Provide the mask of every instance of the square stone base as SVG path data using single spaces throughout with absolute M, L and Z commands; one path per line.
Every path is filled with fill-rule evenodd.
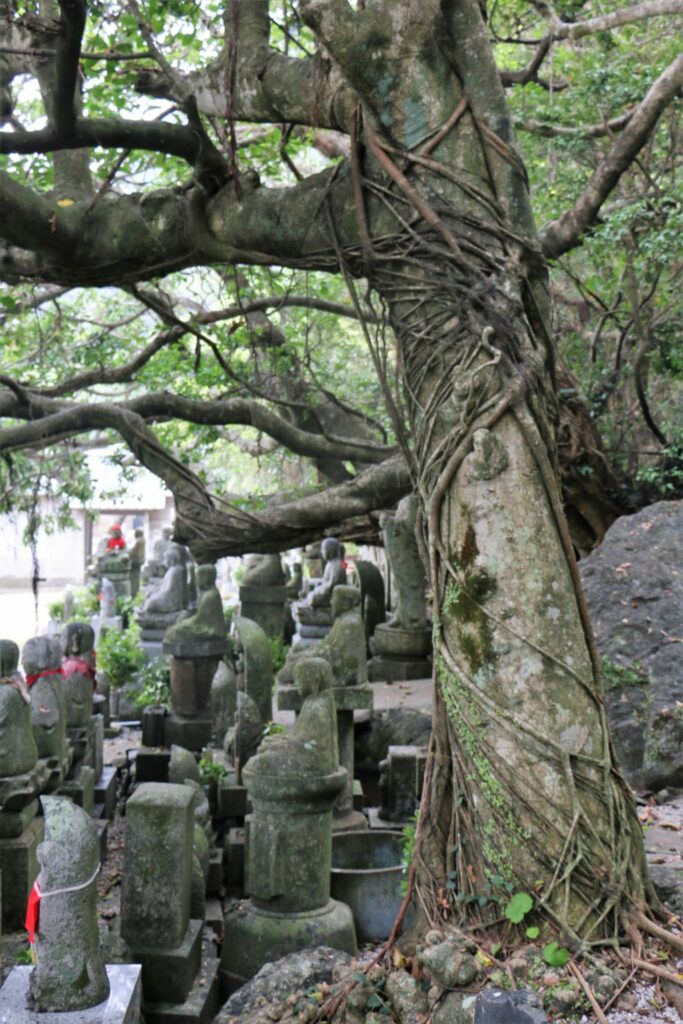
M 385 819 L 379 817 L 379 808 L 368 808 L 366 812 L 371 829 L 376 829 L 385 830 L 389 829 L 394 830 L 402 830 L 405 826 L 415 823 L 410 819 L 392 821 Z
M 217 798 L 217 817 L 221 819 L 228 818 L 244 818 L 248 809 L 248 796 L 246 787 L 237 784 L 232 776 L 219 779 Z
M 38 800 L 36 798 L 20 810 L 13 812 L 3 810 L 0 814 L 0 839 L 7 838 L 18 838 L 37 815 L 39 808 Z
M 1 932 L 17 931 L 23 928 L 28 897 L 39 870 L 37 855 L 37 847 L 42 842 L 44 833 L 44 818 L 33 818 L 33 820 L 19 837 L 0 840 L 0 877 L 2 888 L 0 903 L 2 909 Z
M 203 921 L 199 920 L 190 920 L 183 942 L 176 948 L 167 948 L 129 945 L 135 961 L 142 964 L 142 981 L 146 1018 L 148 1004 L 161 1003 L 183 1003 L 187 998 L 193 986 L 201 961 Z
M 38 1013 L 26 1008 L 30 977 L 33 968 L 29 966 L 19 966 L 13 968 L 0 992 L 0 1022 L 6 1021 L 10 1024 L 141 1024 L 141 967 L 136 964 L 106 965 L 110 986 L 110 995 L 106 1001 L 86 1010 Z
M 95 789 L 95 774 L 94 769 L 82 764 L 76 771 L 74 777 L 63 782 L 58 791 L 58 795 L 66 797 L 85 810 L 88 815 L 92 813 L 95 801 L 94 797 Z
M 103 815 L 109 820 L 113 820 L 115 812 L 116 802 L 116 769 L 111 766 L 106 766 L 102 768 L 101 773 L 95 784 L 95 790 L 94 795 L 96 804 L 102 804 L 104 807 Z
M 171 713 L 164 720 L 164 746 L 169 746 L 176 744 L 194 752 L 199 752 L 211 743 L 211 729 L 212 725 L 211 718 L 183 718 Z
M 179 1004 L 167 1003 L 144 1003 L 143 1007 L 146 1024 L 210 1024 L 218 1011 L 220 1003 L 219 961 L 215 959 L 204 963 L 202 969 L 185 1001 Z

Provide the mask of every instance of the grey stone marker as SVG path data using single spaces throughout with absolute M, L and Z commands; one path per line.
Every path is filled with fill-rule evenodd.
M 158 1024 L 180 1018 L 185 1022 L 210 1020 L 216 1009 L 218 960 L 204 966 L 203 981 L 197 979 L 201 961 L 203 921 L 189 918 L 192 883 L 195 791 L 191 786 L 166 783 L 145 783 L 139 787 L 127 803 L 123 880 L 121 899 L 121 934 L 143 969 L 143 1010 L 148 1024 Z
M 55 789 L 63 779 L 68 769 L 71 757 L 66 740 L 67 700 L 61 666 L 62 660 L 61 644 L 57 637 L 40 636 L 28 640 L 22 650 L 22 662 L 30 692 L 31 702 L 31 722 L 39 757 L 47 760 L 50 772 L 50 777 L 46 787 L 49 792 Z
M 390 745 L 386 759 L 380 763 L 380 779 L 381 805 L 375 814 L 371 813 L 371 823 L 374 827 L 383 828 L 388 824 L 397 825 L 404 825 L 410 822 L 418 805 L 426 760 L 426 749 L 411 745 Z
M 101 951 L 97 912 L 97 875 L 99 871 L 99 839 L 96 827 L 87 813 L 70 801 L 59 797 L 42 797 L 45 822 L 45 839 L 38 851 L 41 868 L 38 880 L 40 891 L 39 921 L 35 936 L 36 966 L 30 978 L 29 1007 L 42 1013 L 85 1009 L 103 1002 L 109 996 L 109 984 Z
M 274 680 L 272 662 L 272 653 L 265 630 L 256 622 L 240 615 L 234 621 L 236 664 L 238 675 L 238 688 L 246 693 L 254 702 L 264 723 L 272 720 L 272 693 Z
M 253 806 L 248 847 L 248 873 L 251 897 L 239 910 L 226 916 L 221 966 L 223 990 L 231 990 L 253 976 L 264 963 L 301 949 L 324 945 L 356 953 L 356 937 L 350 908 L 330 898 L 332 804 L 346 782 L 346 770 L 338 767 L 336 715 L 329 664 L 321 659 L 305 659 L 297 667 L 297 684 L 304 702 L 291 736 L 278 735 L 266 738 L 243 772 Z

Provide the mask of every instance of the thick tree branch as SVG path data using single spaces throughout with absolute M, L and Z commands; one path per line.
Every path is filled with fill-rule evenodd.
M 594 172 L 584 190 L 571 209 L 547 226 L 541 235 L 543 251 L 547 258 L 557 258 L 580 243 L 582 234 L 594 224 L 601 207 L 623 174 L 631 165 L 655 128 L 659 118 L 668 105 L 680 92 L 683 87 L 683 56 L 679 56 L 657 79 L 639 105 L 635 108 L 627 125 Z
M 60 135 L 68 135 L 75 125 L 77 113 L 75 99 L 78 86 L 79 64 L 82 38 L 86 20 L 86 3 L 82 0 L 58 0 L 63 22 L 62 31 L 58 39 L 56 51 L 55 79 L 52 114 L 56 133 Z
M 577 40 L 588 35 L 611 30 L 634 22 L 651 18 L 683 13 L 683 0 L 651 0 L 651 2 L 642 3 L 587 20 L 574 22 L 563 22 L 552 14 L 550 18 L 552 37 L 556 40 L 566 39 Z M 548 5 L 543 5 L 548 11 Z
M 634 110 L 630 110 L 621 115 L 598 124 L 578 126 L 555 125 L 533 119 L 520 119 L 515 122 L 515 126 L 518 130 L 536 134 L 545 137 L 573 137 L 598 138 L 612 135 L 622 130 L 631 120 Z

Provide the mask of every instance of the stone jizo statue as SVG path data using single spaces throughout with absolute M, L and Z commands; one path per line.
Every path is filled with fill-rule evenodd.
M 82 622 L 75 622 L 68 624 L 62 637 L 63 654 L 62 671 L 64 676 L 68 705 L 67 727 L 78 728 L 86 726 L 92 713 L 93 695 L 96 685 L 96 677 L 94 647 L 95 640 L 94 631 L 89 624 Z
M 35 945 L 36 966 L 31 976 L 29 995 L 30 1008 L 40 1013 L 78 1011 L 98 1005 L 108 998 L 110 988 L 100 945 L 97 910 L 97 877 L 99 870 L 99 837 L 94 823 L 84 810 L 66 798 L 42 797 L 45 821 L 45 841 L 37 848 L 40 871 L 29 906 L 27 918 L 29 937 Z
M 110 579 L 103 577 L 100 583 L 100 613 L 101 619 L 110 619 L 116 617 L 116 594 L 114 585 Z
M 241 582 L 241 586 L 282 586 L 285 582 L 285 576 L 282 566 L 280 554 L 264 554 L 262 555 L 249 555 L 246 560 L 247 570 Z
M 425 570 L 420 556 L 415 532 L 418 504 L 417 498 L 413 495 L 408 495 L 400 501 L 394 514 L 385 513 L 379 518 L 385 548 L 395 583 L 395 610 L 388 620 L 389 627 L 410 630 L 423 630 L 427 627 Z
M 334 588 L 332 599 L 333 626 L 327 636 L 308 648 L 291 650 L 285 665 L 278 674 L 278 682 L 282 685 L 291 685 L 295 680 L 298 666 L 312 658 L 325 660 L 330 665 L 334 686 L 363 686 L 368 682 L 365 630 L 360 610 L 360 591 L 355 587 L 340 585 Z
M 31 700 L 29 690 L 18 672 L 19 647 L 12 640 L 0 640 L 0 778 L 21 775 L 31 770 L 35 766 L 38 756 L 38 752 L 31 726 Z
M 339 759 L 335 703 L 332 688 L 332 673 L 329 663 L 322 658 L 303 658 L 295 667 L 295 684 L 304 701 L 291 734 L 268 737 L 261 744 L 256 758 L 251 764 L 251 770 L 263 773 L 268 763 L 279 774 L 301 774 L 309 778 L 316 775 L 323 776 L 335 771 L 339 766 Z
M 40 636 L 28 640 L 22 650 L 22 662 L 31 699 L 31 722 L 39 757 L 63 757 L 66 747 L 67 700 L 62 671 L 62 650 L 58 637 Z

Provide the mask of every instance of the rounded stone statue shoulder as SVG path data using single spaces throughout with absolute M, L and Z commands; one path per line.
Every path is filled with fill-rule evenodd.
M 29 691 L 17 670 L 19 658 L 19 648 L 12 640 L 0 640 L 0 778 L 22 775 L 28 772 L 35 766 L 38 756 L 38 752 L 31 726 L 30 699 Z

